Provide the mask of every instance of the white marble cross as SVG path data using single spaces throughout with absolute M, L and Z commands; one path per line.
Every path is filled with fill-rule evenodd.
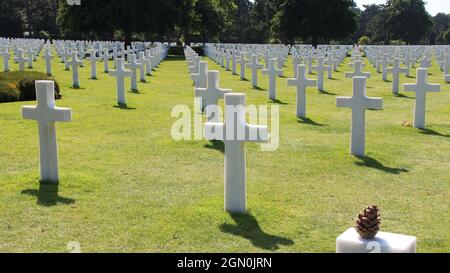
M 240 65 L 240 78 L 241 80 L 245 80 L 246 78 L 245 74 L 246 70 L 246 65 L 248 62 L 245 57 L 245 53 L 241 53 L 240 56 L 239 60 L 238 58 L 238 62 Z
M 16 57 L 14 59 L 19 65 L 19 71 L 25 71 L 25 64 L 27 61 L 27 60 L 23 55 L 23 49 L 18 49 L 17 52 Z
M 246 121 L 246 107 L 245 94 L 232 93 L 225 95 L 225 123 L 206 122 L 205 127 L 205 137 L 209 140 L 223 140 L 225 144 L 224 191 L 224 208 L 227 212 L 236 213 L 247 213 L 246 188 L 246 167 L 245 142 L 265 142 L 269 140 L 269 135 L 267 126 L 248 125 Z
M 67 62 L 68 64 L 72 66 L 73 82 L 73 87 L 79 87 L 79 74 L 78 67 L 81 66 L 82 63 L 83 62 L 78 59 L 78 54 L 76 51 L 72 51 L 72 56 L 71 60 Z
M 381 66 L 382 72 L 382 79 L 383 81 L 387 81 L 387 69 L 392 62 L 393 61 L 389 61 L 388 55 L 384 54 L 382 60 L 377 64 Z
M 97 67 L 96 69 L 97 64 L 97 60 L 99 60 L 99 59 L 96 55 L 97 52 L 93 50 L 89 52 L 89 56 L 90 56 L 88 59 L 90 63 L 91 73 L 91 79 L 97 79 Z
M 45 59 L 46 65 L 46 72 L 48 76 L 51 76 L 52 74 L 52 70 L 51 61 L 54 57 L 52 56 L 50 48 L 46 48 L 44 52 L 44 54 L 43 58 Z
M 224 97 L 225 93 L 230 93 L 233 91 L 229 89 L 221 89 L 219 86 L 219 71 L 207 71 L 207 88 L 195 88 L 195 97 L 200 97 L 202 101 L 202 111 L 207 110 L 207 107 L 213 105 L 218 105 L 218 100 Z M 208 118 L 210 116 L 207 112 Z
M 317 82 L 316 80 L 312 80 L 307 78 L 306 75 L 307 69 L 306 65 L 298 65 L 296 71 L 297 76 L 296 78 L 288 79 L 288 86 L 293 86 L 297 87 L 297 107 L 296 109 L 297 113 L 297 117 L 302 118 L 306 118 L 306 91 L 307 87 L 312 87 L 316 86 Z
M 27 51 L 26 52 L 28 64 L 28 68 L 31 69 L 33 68 L 33 62 L 34 58 L 33 60 L 34 53 L 31 47 L 28 47 Z
M 351 146 L 351 154 L 356 156 L 365 157 L 365 109 L 371 109 L 378 110 L 382 109 L 383 99 L 381 98 L 370 98 L 366 96 L 366 77 L 353 77 L 353 97 L 338 97 L 336 101 L 337 101 L 337 107 L 344 107 L 352 109 Z
M 448 83 L 450 83 L 450 74 L 446 75 L 444 75 L 444 80 Z
M 136 54 L 130 54 L 128 55 L 129 59 L 129 64 L 126 64 L 125 67 L 130 69 L 131 71 L 131 90 L 134 91 L 138 91 L 137 80 L 137 69 L 139 69 L 141 65 L 136 60 Z
M 145 60 L 144 58 L 146 65 L 146 72 L 147 76 L 151 76 L 152 74 L 152 70 L 154 69 L 153 64 L 155 61 L 153 56 L 151 56 L 151 54 L 150 50 L 146 50 L 145 53 Z
M 274 58 L 269 59 L 269 65 L 267 69 L 263 69 L 262 72 L 263 75 L 268 75 L 269 81 L 269 99 L 273 100 L 274 102 L 277 98 L 276 97 L 276 91 L 277 87 L 276 84 L 276 80 L 277 76 L 279 76 L 282 71 L 281 69 L 276 68 L 276 61 L 278 61 Z
M 260 64 L 259 61 L 259 56 L 257 55 L 252 55 L 250 63 L 246 64 L 247 67 L 251 67 L 250 68 L 252 72 L 252 87 L 257 88 L 258 86 L 258 69 L 260 69 L 264 68 L 264 65 Z
M 354 65 L 354 72 L 346 72 L 345 75 L 346 78 L 361 77 L 371 78 L 369 77 L 371 76 L 370 72 L 364 72 L 362 71 L 363 67 L 363 63 L 360 61 L 355 61 Z
M 64 58 L 65 70 L 68 71 L 70 70 L 70 66 L 69 59 L 71 56 L 71 54 L 68 50 L 64 53 L 63 54 Z
M 9 70 L 9 62 L 10 54 L 8 48 L 9 47 L 7 47 L 3 49 L 0 54 L 1 54 L 1 55 L 3 59 L 4 68 L 4 72 L 9 72 L 10 68 Z
M 109 61 L 111 57 L 111 55 L 109 53 L 109 49 L 107 48 L 106 47 L 103 51 L 101 58 L 103 59 L 104 68 L 104 72 L 107 73 L 109 73 Z
M 208 66 L 208 62 L 206 61 L 200 61 L 198 73 L 195 73 L 191 74 L 191 79 L 194 81 L 196 89 L 197 88 L 206 88 L 207 86 L 207 78 Z
M 312 70 L 317 71 L 318 79 L 317 84 L 318 90 L 322 92 L 325 91 L 324 84 L 324 72 L 327 71 L 330 73 L 332 68 L 330 67 L 332 66 L 325 66 L 324 63 L 324 59 L 323 57 L 319 57 L 317 60 L 317 65 L 312 67 Z
M 393 74 L 392 87 L 392 92 L 394 95 L 398 95 L 399 94 L 400 74 L 402 73 L 406 75 L 408 70 L 407 68 L 402 68 L 401 66 L 400 59 L 396 58 L 394 61 L 394 65 L 395 66 L 384 69 L 386 70 L 386 74 L 391 73 Z
M 120 58 L 116 58 L 116 70 L 110 71 L 109 75 L 116 77 L 117 83 L 117 101 L 119 105 L 124 105 L 126 104 L 126 100 L 125 93 L 126 95 L 125 88 L 125 77 L 131 77 L 131 71 L 125 69 L 124 63 L 124 59 Z
M 140 51 L 137 58 L 136 63 L 138 64 L 139 68 L 140 81 L 142 82 L 146 82 L 146 77 L 145 79 L 146 73 L 145 68 L 148 63 L 149 63 L 147 59 L 145 57 L 145 52 L 141 51 Z
M 231 63 L 232 61 L 232 73 L 233 75 L 237 75 L 237 63 L 238 59 L 236 53 L 234 52 L 232 52 Z
M 196 73 L 198 73 L 200 59 L 201 58 L 197 56 L 195 57 L 194 57 L 192 65 L 189 66 L 189 71 L 191 74 Z
M 417 72 L 417 80 L 415 84 L 404 84 L 404 92 L 416 92 L 416 98 L 414 120 L 414 128 L 425 129 L 425 124 L 426 102 L 426 93 L 431 92 L 440 92 L 440 84 L 431 84 L 427 83 L 428 70 L 425 68 L 418 68 L 416 74 Z
M 297 78 L 297 74 L 298 70 L 297 68 L 301 61 L 301 58 L 297 56 L 293 56 L 292 58 L 293 66 L 294 74 L 294 78 Z
M 227 49 L 225 55 L 226 65 L 226 71 L 230 71 L 231 54 L 231 53 L 232 52 L 228 49 L 228 51 Z
M 44 182 L 59 183 L 58 159 L 58 155 L 56 137 L 56 122 L 67 122 L 71 121 L 72 111 L 68 108 L 55 107 L 55 100 L 54 81 L 36 81 L 35 85 L 36 87 L 37 106 L 22 106 L 22 112 L 23 118 L 38 121 L 39 132 L 40 156 L 40 180 Z

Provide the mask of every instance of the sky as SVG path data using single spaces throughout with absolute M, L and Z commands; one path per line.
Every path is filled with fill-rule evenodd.
M 427 1 L 427 7 L 426 7 L 429 13 L 434 16 L 435 15 L 440 12 L 450 14 L 450 0 L 425 0 L 426 3 Z M 355 1 L 361 9 L 362 7 L 363 9 L 363 5 L 372 4 L 382 4 L 386 3 L 386 0 L 355 0 Z

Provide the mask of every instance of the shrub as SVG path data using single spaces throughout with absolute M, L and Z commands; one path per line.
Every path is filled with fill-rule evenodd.
M 19 91 L 15 88 L 9 84 L 5 82 L 0 82 L 0 103 L 13 102 L 19 101 Z
M 361 45 L 367 45 L 371 43 L 370 38 L 367 36 L 363 36 L 359 39 L 358 44 Z
M 0 73 L 0 83 L 4 83 L 0 87 L 0 91 L 4 89 L 6 85 L 10 89 L 14 89 L 18 95 L 18 99 L 16 100 L 25 101 L 36 100 L 35 81 L 40 80 L 53 80 L 52 78 L 47 76 L 45 73 L 37 72 L 7 72 L 3 73 Z M 55 80 L 55 99 L 61 99 L 60 89 L 58 84 Z
M 36 100 L 35 81 L 38 80 L 44 80 L 41 78 L 37 79 L 29 78 L 25 78 L 27 79 L 22 79 L 19 83 L 18 87 L 20 94 L 20 101 L 29 101 Z M 59 99 L 61 98 L 59 86 L 55 81 L 55 99 Z

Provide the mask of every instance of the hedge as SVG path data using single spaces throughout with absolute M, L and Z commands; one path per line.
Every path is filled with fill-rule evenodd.
M 5 72 L 0 74 L 0 103 L 4 102 L 25 101 L 29 101 L 36 100 L 35 85 L 35 81 L 40 80 L 53 80 L 52 78 L 47 76 L 45 73 L 37 72 Z M 55 80 L 55 99 L 61 99 L 60 89 L 58 84 Z

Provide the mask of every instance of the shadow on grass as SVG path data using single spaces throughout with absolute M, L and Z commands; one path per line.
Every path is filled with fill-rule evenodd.
M 253 89 L 260 91 L 268 91 L 266 89 L 259 87 L 253 87 Z
M 245 214 L 234 214 L 230 213 L 230 215 L 236 223 L 237 225 L 223 224 L 219 227 L 222 232 L 242 237 L 248 240 L 256 247 L 265 250 L 269 250 L 271 251 L 278 250 L 280 245 L 288 246 L 294 244 L 294 241 L 288 238 L 283 237 L 269 234 L 265 233 L 261 228 L 258 222 L 254 216 Z
M 302 118 L 298 117 L 298 122 L 302 124 L 305 124 L 315 126 L 321 127 L 326 126 L 326 125 L 318 123 L 309 118 Z
M 394 168 L 385 166 L 380 162 L 374 158 L 367 156 L 363 157 L 357 156 L 357 158 L 362 161 L 360 162 L 356 162 L 354 163 L 358 166 L 367 167 L 379 170 L 387 173 L 394 174 L 406 173 L 410 172 L 406 169 L 402 168 Z
M 112 107 L 124 110 L 136 110 L 136 108 L 130 107 L 126 104 L 119 104 Z
M 289 105 L 289 103 L 287 103 L 283 102 L 278 99 L 274 100 L 270 100 L 269 103 L 274 104 L 285 105 Z
M 223 141 L 217 140 L 211 140 L 209 143 L 204 145 L 204 148 L 211 149 L 219 151 L 223 153 L 225 152 L 225 145 Z
M 324 95 L 336 96 L 338 94 L 328 92 L 326 91 L 319 91 L 319 94 Z
M 70 87 L 69 88 L 69 89 L 78 90 L 85 90 L 85 88 L 78 86 L 72 86 Z
M 55 206 L 59 204 L 68 205 L 75 203 L 75 200 L 73 199 L 61 197 L 58 195 L 59 191 L 59 185 L 54 183 L 50 183 L 40 182 L 39 190 L 31 189 L 25 190 L 21 192 L 21 194 L 33 196 L 37 197 L 37 204 L 43 206 L 48 207 Z
M 420 133 L 425 135 L 438 136 L 443 137 L 450 138 L 450 134 L 443 134 L 438 132 L 434 130 L 428 129 L 420 129 Z
M 395 97 L 409 99 L 416 99 L 413 97 L 407 96 L 403 94 L 397 94 L 399 95 L 395 95 Z

